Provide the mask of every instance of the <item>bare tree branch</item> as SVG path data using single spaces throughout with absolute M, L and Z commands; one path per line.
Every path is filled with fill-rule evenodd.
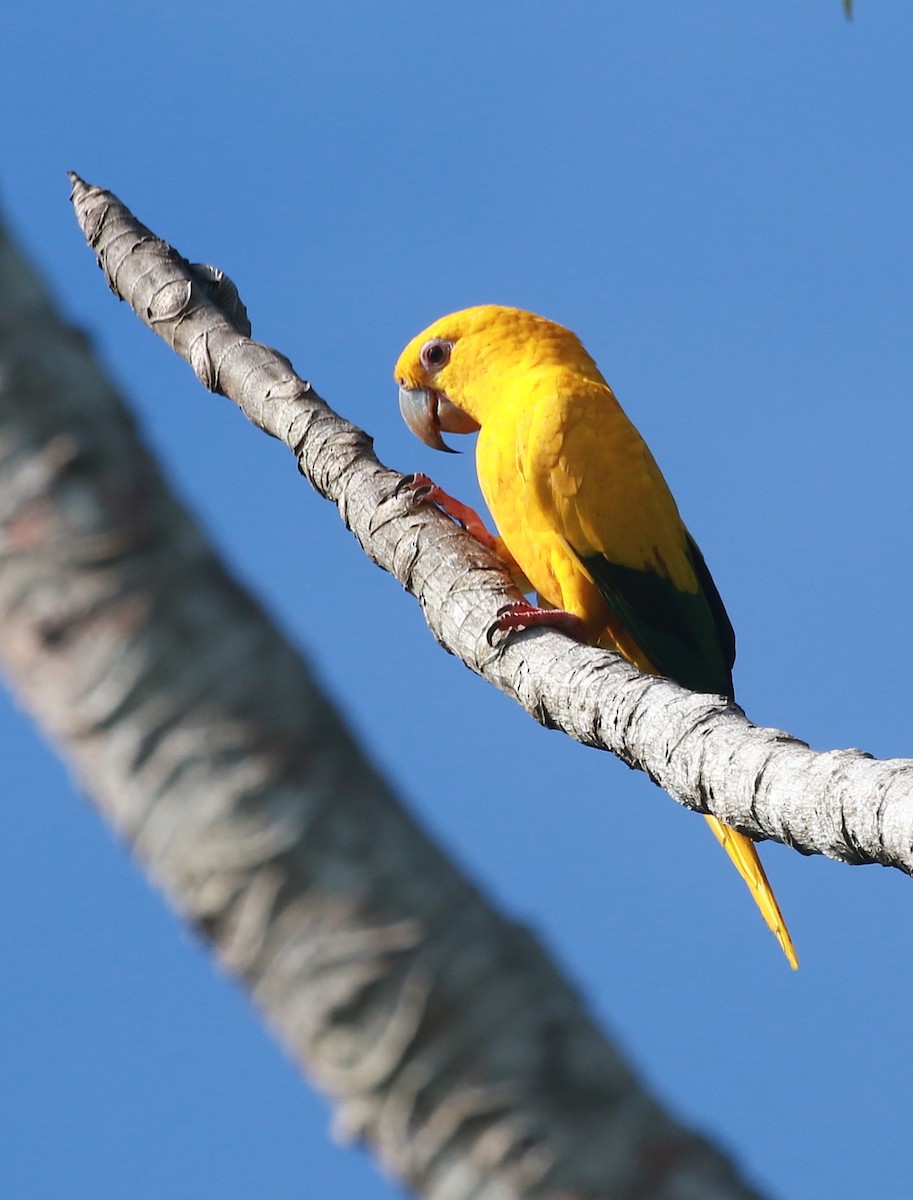
M 212 942 L 222 962 L 241 978 L 294 1057 L 337 1103 L 341 1130 L 367 1140 L 388 1169 L 432 1200 L 598 1199 L 748 1200 L 755 1195 L 718 1151 L 677 1123 L 645 1092 L 528 931 L 498 915 L 411 821 L 370 766 L 293 648 L 221 565 L 190 518 L 168 491 L 114 391 L 94 363 L 83 335 L 61 323 L 39 282 L 0 232 L 0 657 L 15 689 L 64 752 L 97 805 L 176 903 Z M 403 501 L 374 505 L 374 488 L 388 494 L 397 477 L 374 462 L 363 436 L 328 413 L 275 354 L 239 338 L 207 300 L 214 284 L 131 223 L 103 194 L 77 185 L 82 212 L 119 284 L 132 294 L 145 318 L 185 348 L 203 375 L 216 363 L 216 381 L 260 397 L 262 422 L 278 422 L 358 528 L 375 527 L 405 573 L 428 582 L 427 605 L 456 571 L 476 594 L 480 577 L 493 594 L 502 585 L 496 572 L 441 517 L 403 513 Z M 447 632 L 465 609 L 453 584 L 447 587 Z M 446 565 L 428 574 L 428 555 Z
M 693 694 L 666 680 L 642 675 L 615 655 L 576 644 L 553 631 L 533 631 L 492 649 L 485 638 L 498 607 L 515 596 L 498 561 L 436 510 L 417 510 L 397 490 L 403 478 L 377 461 L 367 435 L 332 412 L 282 355 L 245 337 L 203 293 L 189 264 L 135 220 L 116 198 L 73 177 L 76 214 L 113 290 L 193 368 L 204 385 L 233 399 L 253 423 L 290 446 L 304 475 L 334 504 L 369 556 L 418 598 L 432 631 L 445 648 L 526 708 L 536 719 L 587 744 L 610 751 L 646 773 L 683 805 L 713 815 L 758 839 L 773 838 L 806 853 L 820 853 L 851 864 L 880 863 L 913 873 L 913 760 L 876 760 L 856 749 L 820 753 L 782 731 L 753 726 L 738 707 L 717 698 Z

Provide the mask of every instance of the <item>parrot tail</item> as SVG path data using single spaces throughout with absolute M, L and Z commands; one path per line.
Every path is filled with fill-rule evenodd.
M 768 926 L 777 939 L 792 968 L 798 969 L 798 958 L 788 929 L 757 853 L 754 841 L 710 815 L 705 815 L 710 828 L 729 856 L 750 891 Z

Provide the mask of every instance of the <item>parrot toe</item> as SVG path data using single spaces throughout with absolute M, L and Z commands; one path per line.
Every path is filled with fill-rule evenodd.
M 394 495 L 399 496 L 405 493 L 410 494 L 417 504 L 425 501 L 429 492 L 437 487 L 428 476 L 421 472 L 411 473 L 403 476 L 399 481 L 394 489 Z
M 434 505 L 489 549 L 495 550 L 495 540 L 485 527 L 484 523 L 474 509 L 451 496 L 437 485 L 424 473 L 418 472 L 403 478 L 395 490 L 396 494 L 407 492 L 411 493 L 415 503 Z
M 578 617 L 566 610 L 536 607 L 524 599 L 502 606 L 486 634 L 488 643 L 493 646 L 495 634 L 508 632 L 518 629 L 545 627 L 553 628 L 578 641 L 584 642 L 588 641 L 585 623 Z

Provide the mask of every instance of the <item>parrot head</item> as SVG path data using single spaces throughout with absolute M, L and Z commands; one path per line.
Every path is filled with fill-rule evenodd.
M 478 430 L 481 425 L 451 399 L 447 391 L 448 384 L 452 388 L 454 350 L 459 346 L 458 359 L 464 356 L 463 338 L 468 326 L 466 311 L 442 318 L 411 340 L 400 356 L 394 369 L 394 376 L 399 386 L 399 403 L 401 413 L 410 430 L 422 441 L 433 448 L 451 453 L 456 452 L 441 438 L 441 431 L 453 433 L 470 433 Z
M 511 382 L 526 377 L 540 365 L 585 361 L 595 371 L 595 364 L 572 331 L 525 310 L 495 305 L 484 305 L 462 310 L 439 319 L 409 342 L 396 363 L 393 374 L 398 384 L 401 414 L 412 432 L 433 449 L 454 452 L 442 439 L 441 432 L 470 433 L 479 430 L 492 405 L 509 390 Z

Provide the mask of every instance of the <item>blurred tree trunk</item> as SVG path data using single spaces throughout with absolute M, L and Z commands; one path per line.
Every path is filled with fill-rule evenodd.
M 336 1106 L 341 1129 L 368 1142 L 385 1166 L 422 1196 L 452 1200 L 527 1197 L 743 1200 L 754 1195 L 716 1148 L 679 1125 L 647 1094 L 528 931 L 498 914 L 414 824 L 363 756 L 333 705 L 319 691 L 297 651 L 226 571 L 187 512 L 169 492 L 115 390 L 94 361 L 83 334 L 61 322 L 41 282 L 0 230 L 0 659 L 13 688 L 66 758 L 96 805 L 179 909 L 207 937 L 223 965 L 242 979 L 270 1025 Z

